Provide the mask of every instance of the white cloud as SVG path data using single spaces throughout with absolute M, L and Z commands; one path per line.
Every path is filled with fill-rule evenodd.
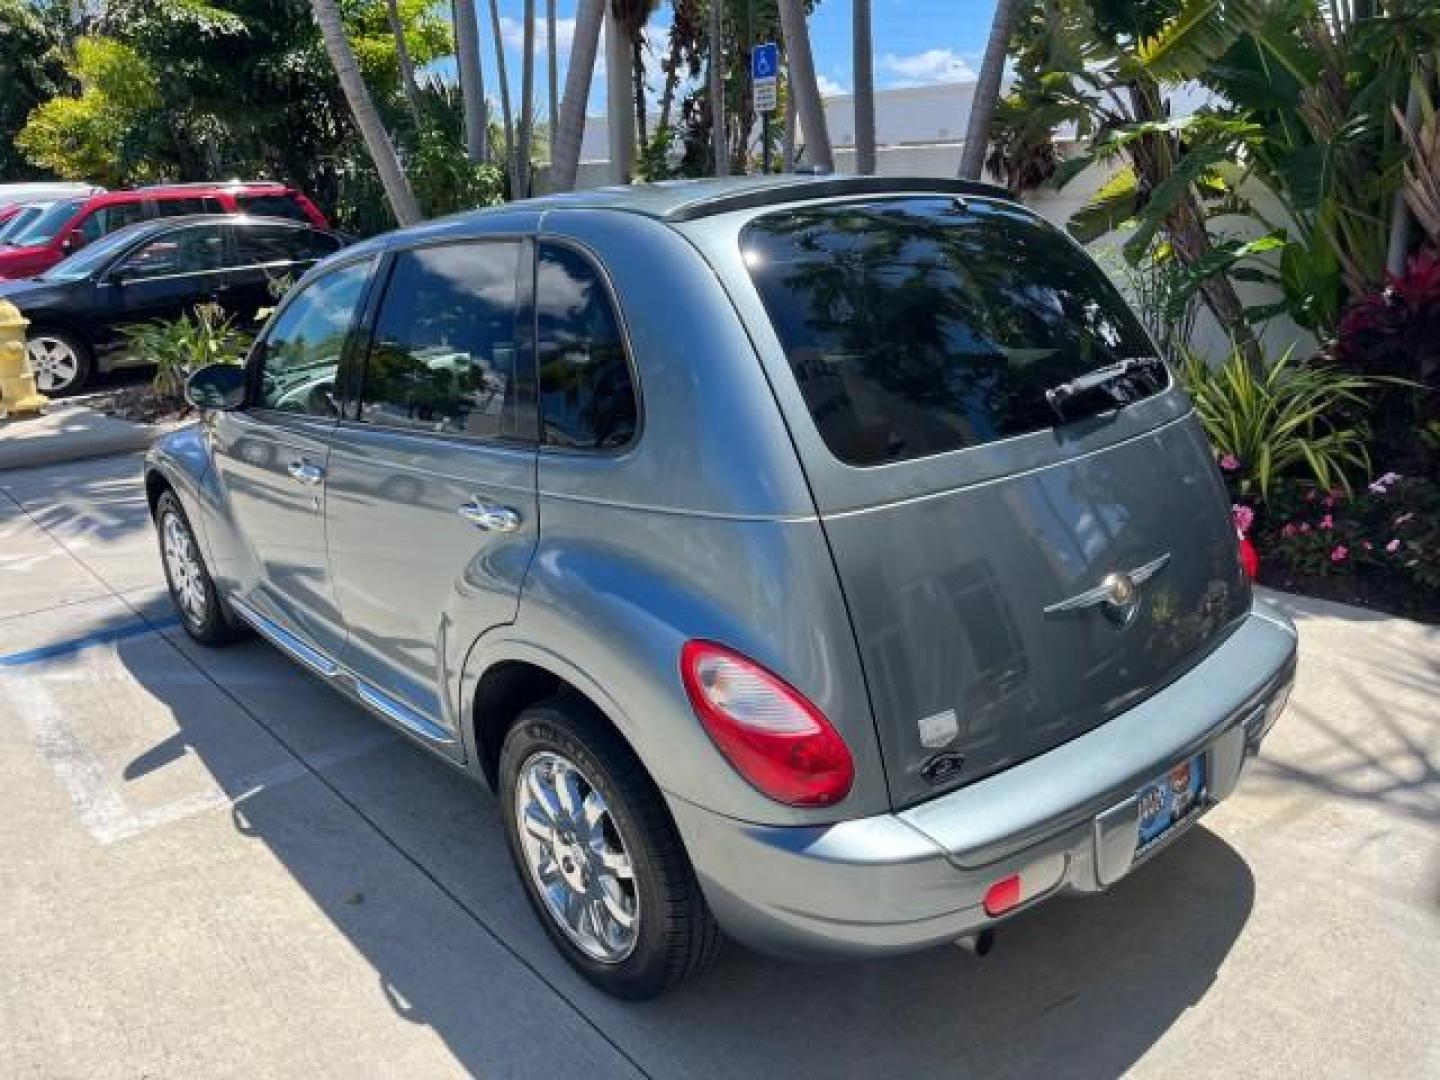
M 977 76 L 967 62 L 949 48 L 934 48 L 916 54 L 898 55 L 889 52 L 879 59 L 879 69 L 899 78 L 892 81 L 890 85 L 922 85 L 940 83 L 972 81 Z
M 502 16 L 500 20 L 502 38 L 509 47 L 517 51 L 523 49 L 523 21 L 509 16 Z M 568 56 L 573 43 L 576 20 L 571 18 L 556 20 L 556 35 L 558 50 L 562 57 Z M 544 54 L 547 46 L 548 25 L 544 18 L 536 18 L 534 43 L 537 56 Z
M 849 93 L 841 84 L 820 72 L 817 77 L 818 90 L 822 98 L 827 98 L 845 95 Z

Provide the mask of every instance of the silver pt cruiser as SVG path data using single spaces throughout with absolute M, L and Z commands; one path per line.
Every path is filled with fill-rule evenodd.
M 1290 622 L 1250 596 L 1221 482 L 1191 405 L 1116 292 L 1077 245 L 996 189 L 944 180 L 783 178 L 665 184 L 542 199 L 429 223 L 346 249 L 306 274 L 276 312 L 243 367 L 207 367 L 188 386 L 203 420 L 156 443 L 145 476 L 171 592 L 190 635 L 217 645 L 247 627 L 423 746 L 494 788 L 521 882 L 554 943 L 584 976 L 618 996 L 653 996 L 709 964 L 724 933 L 763 950 L 797 956 L 876 956 L 958 940 L 985 948 L 994 923 L 1058 893 L 1100 891 L 1147 860 L 1227 795 L 1287 700 L 1297 648 Z

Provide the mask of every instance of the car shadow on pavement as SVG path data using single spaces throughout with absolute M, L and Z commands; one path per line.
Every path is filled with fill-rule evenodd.
M 519 1034 L 544 1018 L 526 1014 L 522 1002 L 553 989 L 556 1009 L 597 1030 L 650 1076 L 1026 1076 L 1112 1077 L 1130 1067 L 1205 994 L 1251 914 L 1255 880 L 1236 850 L 1202 826 L 1104 895 L 1058 900 L 1006 923 L 991 956 L 982 960 L 952 947 L 882 962 L 809 966 L 766 958 L 731 945 L 714 971 L 659 1001 L 637 1005 L 607 999 L 568 970 L 536 923 L 510 862 L 494 798 L 450 767 L 396 737 L 374 739 L 378 724 L 257 641 L 221 652 L 202 651 L 169 634 L 180 667 L 193 663 L 258 724 L 255 734 L 303 763 L 290 781 L 259 785 L 234 762 L 235 732 L 223 735 L 154 659 L 128 664 L 133 677 L 173 710 L 179 733 L 129 762 L 125 780 L 163 769 L 179 754 L 195 753 L 230 800 L 236 829 L 262 843 L 370 964 L 391 1007 L 408 1021 L 429 1026 L 471 1074 L 555 1075 L 557 1046 Z M 326 753 L 312 735 L 318 726 L 330 742 L 369 740 L 369 750 L 353 755 Z M 139 656 L 138 647 L 123 643 L 118 653 Z

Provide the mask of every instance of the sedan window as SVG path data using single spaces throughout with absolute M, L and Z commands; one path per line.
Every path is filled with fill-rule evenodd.
M 122 280 L 148 279 L 196 274 L 220 269 L 225 265 L 224 250 L 224 237 L 218 225 L 185 228 L 163 234 L 126 259 L 116 270 L 116 276 Z
M 424 248 L 399 254 L 379 315 L 365 373 L 360 418 L 364 421 L 431 432 L 489 437 L 520 435 L 522 419 L 519 359 L 525 340 L 517 302 L 523 248 L 519 244 L 485 242 Z
M 275 225 L 252 225 L 235 228 L 236 251 L 235 262 L 237 266 L 266 266 L 278 264 L 307 264 L 320 260 L 339 249 L 341 242 L 338 237 L 305 228 Z
M 330 272 L 305 287 L 277 316 L 261 346 L 258 407 L 327 417 L 337 415 L 335 391 L 336 373 L 346 341 L 354 325 L 373 262 L 366 259 Z
M 84 200 L 65 200 L 53 204 L 22 231 L 12 236 L 9 242 L 16 246 L 35 246 L 49 243 L 84 205 Z

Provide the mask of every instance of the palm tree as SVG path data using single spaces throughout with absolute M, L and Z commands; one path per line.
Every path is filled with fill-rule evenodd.
M 635 115 L 632 91 L 632 51 L 629 44 L 630 37 L 626 23 L 628 12 L 625 0 L 607 0 L 605 22 L 607 121 L 611 183 L 628 183 L 632 172 L 635 152 Z
M 484 86 L 477 17 L 474 0 L 453 0 L 453 8 L 457 53 L 457 69 L 463 98 L 467 154 L 472 162 L 484 162 L 488 156 L 488 113 L 484 93 Z
M 799 124 L 804 138 L 805 152 L 810 164 L 823 171 L 833 171 L 833 155 L 815 74 L 806 21 L 802 0 L 777 0 L 789 72 L 789 84 L 796 101 Z
M 547 0 L 547 107 L 549 119 L 549 138 L 552 144 L 552 156 L 555 129 L 559 108 L 558 75 L 557 17 L 556 0 Z
M 507 69 L 498 4 L 498 0 L 489 0 L 489 4 L 499 80 L 502 118 L 505 141 L 505 159 L 513 196 L 518 197 L 519 185 L 513 115 L 510 98 Z
M 871 0 L 853 0 L 853 55 L 854 89 L 853 99 L 856 146 L 856 173 L 863 175 L 873 174 L 876 170 L 876 141 Z
M 337 0 L 311 0 L 311 6 L 320 29 L 326 50 L 352 114 L 374 164 L 397 222 L 403 227 L 421 221 L 421 214 L 413 192 L 400 164 L 393 144 L 381 121 L 373 100 L 365 84 L 353 51 L 346 36 Z
M 575 183 L 590 88 L 606 0 L 579 0 L 564 96 L 553 136 L 551 179 L 551 189 L 555 191 L 572 191 Z
M 535 0 L 524 0 L 523 21 L 522 96 L 515 166 L 517 181 L 513 194 L 517 198 L 522 198 L 529 194 L 531 147 L 534 115 L 533 111 L 534 101 Z
M 712 149 L 715 176 L 720 177 L 729 175 L 728 142 L 726 135 L 724 89 L 723 52 L 723 23 L 722 0 L 710 0 L 710 8 L 708 42 L 709 93 L 711 110 Z
M 989 38 L 972 99 L 958 176 L 963 179 L 977 180 L 981 177 L 989 139 L 989 132 L 999 94 L 1002 75 L 1017 7 L 1019 0 L 997 0 Z
M 387 18 L 394 38 L 401 85 L 412 117 L 417 129 L 422 126 L 422 108 L 420 94 L 415 78 L 414 66 L 411 59 L 397 0 L 387 0 Z

